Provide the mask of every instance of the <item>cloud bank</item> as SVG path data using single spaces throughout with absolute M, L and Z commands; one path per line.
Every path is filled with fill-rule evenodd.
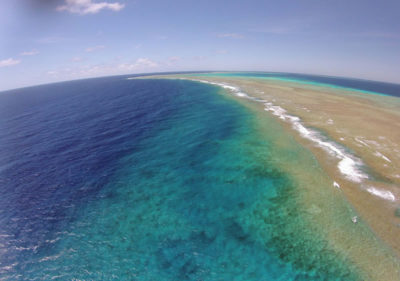
M 104 2 L 92 2 L 92 0 L 66 0 L 64 5 L 59 6 L 55 9 L 58 11 L 66 11 L 72 13 L 84 15 L 89 14 L 95 14 L 101 11 L 102 10 L 106 9 L 114 11 L 119 11 L 123 9 L 125 5 L 117 2 L 112 3 Z
M 92 52 L 103 49 L 106 47 L 103 45 L 96 45 L 98 46 L 90 47 L 86 48 L 85 51 L 88 52 Z
M 118 68 L 122 70 L 133 70 L 150 68 L 154 68 L 159 66 L 158 63 L 155 62 L 147 58 L 139 58 L 133 63 L 124 63 L 119 65 Z
M 46 74 L 54 79 L 59 80 L 73 79 L 89 77 L 93 77 L 105 75 L 109 75 L 126 74 L 134 72 L 136 73 L 143 72 L 153 71 L 159 68 L 160 64 L 148 58 L 139 58 L 132 62 L 116 63 L 116 62 L 107 64 L 87 65 L 82 65 L 70 68 L 70 67 L 58 69 L 51 70 L 46 72 Z
M 7 58 L 9 59 L 1 60 L 0 63 L 0 67 L 3 67 L 15 65 L 20 63 L 21 62 L 20 60 L 16 60 L 12 58 Z
M 25 51 L 20 54 L 22 56 L 30 56 L 37 55 L 39 52 L 36 50 L 33 50 L 29 51 Z

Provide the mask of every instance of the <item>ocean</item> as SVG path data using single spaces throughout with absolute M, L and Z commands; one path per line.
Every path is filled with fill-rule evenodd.
M 290 145 L 280 154 L 273 141 L 275 137 L 284 137 L 274 118 L 263 120 L 268 137 L 260 133 L 257 118 L 251 110 L 236 101 L 219 87 L 186 80 L 128 79 L 122 76 L 65 82 L 0 92 L 0 280 L 309 280 L 361 280 L 359 273 L 346 258 L 335 252 L 321 236 L 314 232 L 303 216 L 304 211 L 297 201 L 297 182 L 277 164 L 278 158 L 294 160 L 309 152 L 288 137 Z
M 199 73 L 196 75 L 223 77 L 243 77 L 278 80 L 290 82 L 294 82 L 312 85 L 352 90 L 358 92 L 374 94 L 380 94 L 397 97 L 400 97 L 400 84 L 360 79 L 340 77 L 330 76 L 323 76 L 307 74 L 288 73 L 270 72 L 216 72 L 214 73 Z

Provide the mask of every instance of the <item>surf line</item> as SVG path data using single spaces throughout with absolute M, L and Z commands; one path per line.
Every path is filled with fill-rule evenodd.
M 293 129 L 297 131 L 300 135 L 302 137 L 309 140 L 317 146 L 321 148 L 329 154 L 339 160 L 337 167 L 341 174 L 348 180 L 360 184 L 365 180 L 369 179 L 368 174 L 363 171 L 364 164 L 361 159 L 353 155 L 346 151 L 346 148 L 334 142 L 329 140 L 318 131 L 314 129 L 308 128 L 304 125 L 299 117 L 287 113 L 285 109 L 268 101 L 249 96 L 248 94 L 244 92 L 238 87 L 222 83 L 214 82 L 198 79 L 187 79 L 189 80 L 220 86 L 236 96 L 249 99 L 254 101 L 264 103 L 264 110 L 269 112 L 276 116 L 280 119 L 291 124 Z M 374 187 L 372 187 L 367 188 L 367 192 L 382 199 L 394 202 L 396 198 L 390 191 L 380 190 Z M 332 186 L 339 188 L 341 187 L 335 180 Z

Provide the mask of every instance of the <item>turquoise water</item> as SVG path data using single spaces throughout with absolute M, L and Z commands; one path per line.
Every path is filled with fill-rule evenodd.
M 230 98 L 217 87 L 188 81 L 136 80 L 112 81 L 108 85 L 92 86 L 93 82 L 76 82 L 75 89 L 85 89 L 88 95 L 84 97 L 66 92 L 62 108 L 68 108 L 67 114 L 61 116 L 63 126 L 68 126 L 69 118 L 79 118 L 83 113 L 88 126 L 69 133 L 79 136 L 86 133 L 85 142 L 79 143 L 79 138 L 74 142 L 77 150 L 63 160 L 52 163 L 48 170 L 43 168 L 51 157 L 62 157 L 64 146 L 51 150 L 51 143 L 46 147 L 47 154 L 39 172 L 48 173 L 59 165 L 60 176 L 44 177 L 35 189 L 41 199 L 50 194 L 47 201 L 40 201 L 41 208 L 26 210 L 33 213 L 31 221 L 40 216 L 36 223 L 22 234 L 18 225 L 3 229 L 2 238 L 3 245 L 7 245 L 0 273 L 0 278 L 30 280 L 71 279 L 90 280 L 355 280 L 359 277 L 349 263 L 329 248 L 326 242 L 309 228 L 302 216 L 303 211 L 297 203 L 296 183 L 286 174 L 275 166 L 276 160 L 271 152 L 275 149 L 270 142 L 259 134 L 255 115 L 240 104 Z M 80 176 L 73 181 L 60 184 L 68 161 L 69 168 L 87 150 L 86 142 L 95 142 L 101 139 L 101 143 L 94 146 L 68 179 L 79 172 Z M 4 225 L 26 214 L 1 201 L 3 207 L 0 222 Z M 25 194 L 14 194 L 11 187 L 3 196 L 16 197 L 25 202 L 33 199 Z M 300 147 L 295 146 L 286 149 L 287 157 L 296 158 Z M 58 118 L 55 112 L 52 120 L 56 136 Z M 271 124 L 271 135 L 276 134 L 276 125 Z M 64 84 L 47 89 L 53 92 Z M 94 157 L 102 162 L 87 162 Z M 43 211 L 51 202 L 52 210 Z M 30 187 L 36 184 L 32 179 Z M 97 180 L 102 177 L 101 185 Z
M 299 83 L 312 86 L 316 86 L 350 91 L 363 94 L 372 94 L 376 95 L 400 97 L 400 85 L 391 83 L 382 82 L 366 80 L 326 76 L 321 76 L 302 74 L 279 73 L 269 72 L 219 72 L 215 73 L 208 73 L 196 74 L 196 76 L 235 77 L 243 77 L 263 79 L 273 80 L 287 82 Z

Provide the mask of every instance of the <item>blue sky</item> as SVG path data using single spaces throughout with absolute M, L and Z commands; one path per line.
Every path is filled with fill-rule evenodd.
M 0 11 L 0 90 L 51 82 L 101 76 L 122 74 L 167 71 L 206 70 L 253 70 L 290 72 L 352 77 L 400 83 L 400 0 L 310 0 L 250 1 L 138 0 L 22 0 L 14 1 L 2 0 Z

